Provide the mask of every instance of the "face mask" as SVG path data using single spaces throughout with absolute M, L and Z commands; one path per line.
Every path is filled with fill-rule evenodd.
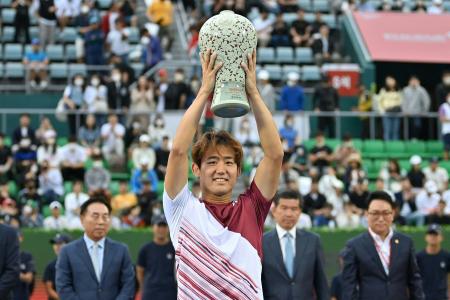
M 145 36 L 144 35 L 141 39 L 141 43 L 144 45 L 146 45 L 150 43 L 150 38 Z
M 286 122 L 286 126 L 289 127 L 293 127 L 294 123 L 292 120 L 287 120 Z
M 180 82 L 184 80 L 184 75 L 180 73 L 175 73 L 174 76 L 174 81 L 176 82 Z
M 87 14 L 89 11 L 89 6 L 85 5 L 84 4 L 81 8 L 81 13 L 83 14 Z
M 100 84 L 100 80 L 97 78 L 95 78 L 91 80 L 91 84 L 96 87 Z
M 75 78 L 74 84 L 77 86 L 82 86 L 84 82 L 85 81 L 81 78 L 77 78 L 76 80 Z
M 155 215 L 160 215 L 161 213 L 161 209 L 156 207 L 157 208 L 153 208 L 152 210 L 152 214 Z
M 287 81 L 287 85 L 291 87 L 295 85 L 295 81 Z
M 111 77 L 114 82 L 119 82 L 121 78 L 121 77 L 120 73 L 113 73 Z
M 94 161 L 93 163 L 93 167 L 97 167 L 98 168 L 103 167 L 103 163 L 100 159 L 99 161 Z
M 450 76 L 445 76 L 447 77 L 444 77 L 443 83 L 444 81 L 445 85 L 450 85 Z
M 160 119 L 157 119 L 155 122 L 156 127 L 163 127 L 164 126 L 164 122 Z

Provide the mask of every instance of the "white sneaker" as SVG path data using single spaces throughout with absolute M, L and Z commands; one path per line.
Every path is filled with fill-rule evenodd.
M 43 89 L 44 89 L 48 86 L 48 82 L 46 80 L 42 80 L 40 83 L 40 87 Z
M 35 80 L 31 80 L 30 85 L 32 88 L 36 88 L 37 86 L 37 84 Z

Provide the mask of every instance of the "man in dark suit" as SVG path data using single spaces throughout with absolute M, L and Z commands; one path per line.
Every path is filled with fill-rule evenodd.
M 25 113 L 20 116 L 19 123 L 20 123 L 18 127 L 13 131 L 12 138 L 13 147 L 12 148 L 13 152 L 17 151 L 21 144 L 22 140 L 26 139 L 28 144 L 35 149 L 37 143 L 34 129 L 30 126 L 31 121 L 29 115 Z
M 129 300 L 134 299 L 135 291 L 135 282 L 134 269 L 126 246 L 106 237 L 110 226 L 111 206 L 101 198 L 91 198 L 81 205 L 80 216 L 85 232 L 83 237 L 66 245 L 61 249 L 56 266 L 56 287 L 59 297 L 63 299 L 116 300 Z
M 263 236 L 263 257 L 262 280 L 264 299 L 278 299 L 282 300 L 309 299 L 330 300 L 328 283 L 324 270 L 323 254 L 320 240 L 317 235 L 295 228 L 301 213 L 301 197 L 299 193 L 295 191 L 283 191 L 274 199 L 275 206 L 272 212 L 276 222 L 276 228 Z
M 343 288 L 343 299 L 347 300 L 360 299 L 405 300 L 421 300 L 425 299 L 422 287 L 422 283 L 416 259 L 412 240 L 408 237 L 392 230 L 391 226 L 393 221 L 395 204 L 391 196 L 383 191 L 375 191 L 369 195 L 366 215 L 369 227 L 368 232 L 363 233 L 348 242 L 344 251 Z
M 12 228 L 6 225 L 0 224 L 0 299 L 5 299 L 7 300 L 12 299 L 12 294 L 11 292 L 17 283 L 19 279 L 19 242 L 17 232 Z

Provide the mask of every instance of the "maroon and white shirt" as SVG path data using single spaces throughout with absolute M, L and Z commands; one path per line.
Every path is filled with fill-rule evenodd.
M 263 299 L 261 282 L 262 258 L 262 237 L 264 230 L 264 222 L 270 208 L 271 202 L 265 199 L 253 181 L 248 190 L 239 196 L 237 200 L 226 204 L 209 204 L 195 197 L 188 188 L 187 184 L 173 200 L 164 191 L 163 200 L 164 211 L 168 222 L 172 242 L 176 251 L 176 262 L 178 285 L 178 299 Z

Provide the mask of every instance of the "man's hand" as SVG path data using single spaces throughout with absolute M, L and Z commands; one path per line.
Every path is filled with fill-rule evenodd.
M 223 62 L 215 64 L 217 56 L 217 53 L 212 53 L 211 49 L 208 49 L 205 54 L 200 54 L 200 59 L 202 66 L 202 83 L 200 91 L 205 93 L 209 95 L 213 92 L 215 85 L 216 79 L 216 75 L 218 71 L 222 66 Z
M 249 96 L 257 92 L 256 77 L 256 50 L 254 50 L 251 54 L 247 54 L 247 63 L 243 62 L 241 63 L 241 67 L 242 67 L 246 74 L 246 91 L 248 96 Z

